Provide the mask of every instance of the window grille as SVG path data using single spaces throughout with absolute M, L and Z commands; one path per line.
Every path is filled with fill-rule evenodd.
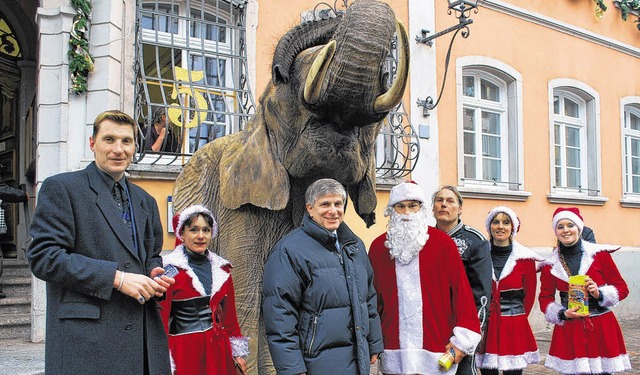
M 137 7 L 137 28 L 135 71 L 135 113 L 140 129 L 140 138 L 137 162 L 148 164 L 184 164 L 189 159 L 182 156 L 188 156 L 209 142 L 226 135 L 242 130 L 253 113 L 255 106 L 247 78 L 248 72 L 246 50 L 246 29 L 245 20 L 246 0 L 183 0 L 157 1 L 139 1 Z M 167 135 L 157 151 L 150 149 L 150 142 L 158 132 L 152 130 L 154 113 L 157 109 L 164 117 Z

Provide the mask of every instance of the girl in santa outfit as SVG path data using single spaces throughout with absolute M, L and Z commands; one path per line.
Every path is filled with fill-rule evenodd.
M 165 299 L 161 304 L 163 319 L 167 330 L 173 375 L 224 374 L 246 373 L 247 367 L 244 357 L 248 355 L 248 338 L 242 336 L 236 314 L 233 282 L 230 273 L 232 266 L 228 261 L 209 251 L 208 246 L 218 230 L 213 214 L 204 206 L 194 204 L 180 213 L 175 231 L 177 239 L 182 242 L 170 254 L 163 257 L 164 266 L 171 264 L 178 269 L 174 284 L 167 290 Z
M 580 240 L 580 236 L 584 226 L 584 221 L 577 208 L 558 208 L 553 214 L 552 227 L 558 241 L 557 246 L 543 264 L 541 275 L 541 289 L 539 297 L 539 305 L 548 322 L 555 324 L 548 355 L 544 365 L 563 374 L 610 374 L 631 369 L 630 363 L 619 324 L 610 308 L 614 306 L 628 295 L 629 291 L 609 253 L 619 250 L 619 246 L 595 244 Z M 578 314 L 578 307 L 568 310 L 568 280 L 571 275 L 586 275 L 586 289 L 588 293 L 589 314 Z M 560 303 L 555 301 L 556 291 L 560 292 Z
M 542 257 L 514 240 L 520 226 L 519 218 L 513 210 L 503 205 L 491 210 L 485 221 L 491 244 L 491 253 L 493 268 L 492 298 L 490 308 L 489 321 L 484 343 L 476 357 L 476 363 L 483 375 L 496 375 L 501 371 L 506 375 L 520 375 L 529 364 L 539 362 L 540 358 L 537 345 L 528 320 L 529 314 L 534 304 L 537 285 L 536 261 L 543 261 Z

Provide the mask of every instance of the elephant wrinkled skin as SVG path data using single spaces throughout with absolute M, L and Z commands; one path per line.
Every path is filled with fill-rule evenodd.
M 260 318 L 260 306 L 263 266 L 271 248 L 281 237 L 300 224 L 304 210 L 304 194 L 307 187 L 318 178 L 332 178 L 341 182 L 347 189 L 356 211 L 368 225 L 373 224 L 376 202 L 374 146 L 382 121 L 389 111 L 400 103 L 407 79 L 408 59 L 408 41 L 404 27 L 387 4 L 376 1 L 358 0 L 349 6 L 344 15 L 331 19 L 311 22 L 297 26 L 282 37 L 275 50 L 273 64 L 273 76 L 260 99 L 256 112 L 243 131 L 215 140 L 194 153 L 176 181 L 173 196 L 175 212 L 195 203 L 204 204 L 212 210 L 219 222 L 219 235 L 213 240 L 212 250 L 229 259 L 234 266 L 233 274 L 235 285 L 238 316 L 244 335 L 251 337 L 250 373 L 269 373 L 273 371 Z M 386 87 L 385 61 L 397 31 L 400 62 L 397 75 L 391 87 Z

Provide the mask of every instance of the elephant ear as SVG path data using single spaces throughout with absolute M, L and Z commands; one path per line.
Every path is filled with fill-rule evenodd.
M 371 227 L 375 222 L 375 210 L 377 203 L 375 175 L 376 171 L 374 158 L 371 158 L 368 169 L 360 183 L 349 187 L 349 194 L 354 204 L 354 208 L 358 214 L 364 221 L 367 228 Z
M 288 202 L 290 184 L 288 174 L 285 168 L 275 155 L 270 144 L 266 128 L 261 121 L 251 121 L 245 130 L 236 134 L 240 139 L 226 147 L 220 160 L 220 195 L 223 206 L 229 209 L 236 209 L 245 204 L 250 204 L 270 210 L 281 210 L 285 208 Z

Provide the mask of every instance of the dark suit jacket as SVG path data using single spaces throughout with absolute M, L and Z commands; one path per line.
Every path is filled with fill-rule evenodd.
M 135 185 L 128 182 L 139 246 L 144 248 L 146 256 L 140 260 L 114 199 L 93 162 L 85 170 L 60 174 L 45 179 L 40 190 L 31 229 L 33 239 L 28 252 L 28 259 L 35 276 L 47 282 L 47 324 L 45 358 L 45 370 L 47 374 L 143 374 L 144 345 L 149 356 L 150 374 L 170 374 L 167 340 L 156 301 L 152 300 L 142 305 L 132 298 L 117 291 L 112 287 L 116 270 L 148 275 L 152 269 L 162 265 L 161 254 L 163 234 L 157 205 L 153 197 Z

